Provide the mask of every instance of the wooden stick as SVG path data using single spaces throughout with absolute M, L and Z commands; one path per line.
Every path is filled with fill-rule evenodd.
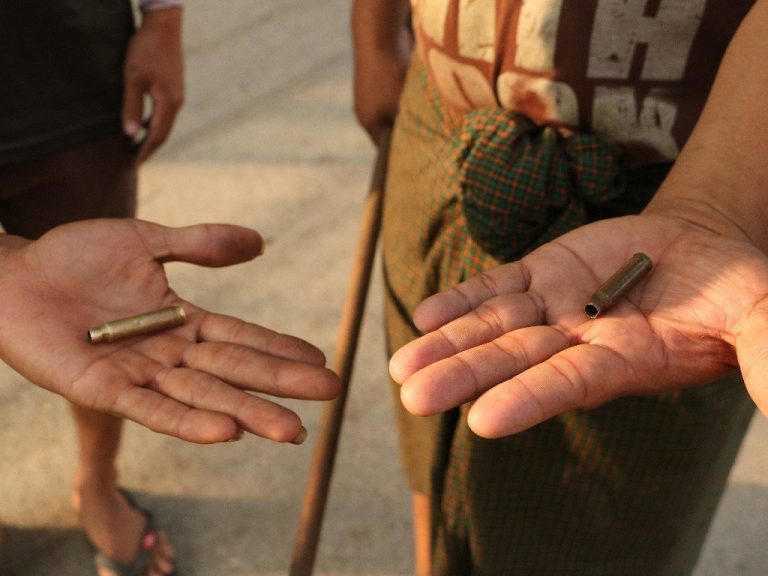
M 340 377 L 342 388 L 340 395 L 328 405 L 324 413 L 314 451 L 294 546 L 290 576 L 310 576 L 313 570 L 337 449 L 366 300 L 381 222 L 381 216 L 391 132 L 388 128 L 379 138 L 378 151 L 368 195 L 364 208 L 361 226 L 336 345 L 333 368 Z

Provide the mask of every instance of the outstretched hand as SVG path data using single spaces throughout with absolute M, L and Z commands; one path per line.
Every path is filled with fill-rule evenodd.
M 592 408 L 623 395 L 651 394 L 709 381 L 740 365 L 749 393 L 764 412 L 768 407 L 768 259 L 748 242 L 725 237 L 671 216 L 643 215 L 608 220 L 582 227 L 542 247 L 517 262 L 500 267 L 428 299 L 417 308 L 414 319 L 423 336 L 397 351 L 389 364 L 392 377 L 402 385 L 401 397 L 406 409 L 417 415 L 435 414 L 473 400 L 468 416 L 469 427 L 483 437 L 494 438 L 516 433 L 568 410 Z M 655 264 L 650 274 L 603 316 L 590 320 L 583 309 L 594 290 L 636 252 L 646 252 Z
M 245 431 L 277 441 L 294 441 L 301 433 L 301 421 L 295 413 L 270 400 L 248 393 L 252 391 L 279 397 L 322 400 L 334 397 L 340 388 L 336 376 L 326 368 L 323 353 L 306 342 L 232 317 L 211 313 L 179 298 L 169 286 L 162 263 L 177 260 L 215 268 L 251 260 L 261 253 L 262 239 L 252 230 L 230 225 L 200 225 L 174 229 L 136 220 L 91 220 L 59 227 L 33 242 L 7 237 L 0 248 L 0 358 L 31 381 L 82 406 L 129 418 L 151 429 L 193 442 L 208 443 L 232 440 Z M 89 344 L 86 330 L 114 319 L 165 307 L 180 304 L 186 312 L 187 324 L 169 331 L 108 344 Z

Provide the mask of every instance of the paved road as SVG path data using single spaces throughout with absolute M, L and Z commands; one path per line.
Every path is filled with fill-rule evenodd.
M 204 0 L 187 0 L 186 31 L 188 101 L 168 145 L 143 171 L 141 182 L 141 216 L 172 225 L 214 219 L 257 227 L 268 239 L 267 253 L 254 263 L 211 272 L 184 265 L 170 265 L 171 280 L 182 294 L 206 306 L 307 337 L 331 354 L 373 153 L 350 113 L 350 54 L 348 38 L 348 0 L 228 0 L 225 5 Z M 154 509 L 179 548 L 179 563 L 184 576 L 268 576 L 286 573 L 320 406 L 292 402 L 307 422 L 311 438 L 303 447 L 277 446 L 250 437 L 229 446 L 196 447 L 128 425 L 120 461 L 123 483 Z M 317 575 L 397 576 L 409 574 L 411 559 L 406 487 L 399 473 L 390 402 L 382 377 L 385 369 L 379 290 L 373 289 L 317 566 Z M 80 576 L 91 572 L 87 546 L 78 531 L 67 498 L 76 449 L 66 407 L 59 399 L 28 385 L 11 371 L 0 367 L 0 512 L 6 525 L 6 553 L 11 559 L 0 572 L 22 576 Z M 761 417 L 754 424 L 736 468 L 696 576 L 758 575 L 768 573 L 768 521 L 768 427 Z

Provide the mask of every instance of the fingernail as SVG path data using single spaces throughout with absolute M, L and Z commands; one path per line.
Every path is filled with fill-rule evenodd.
M 243 438 L 244 434 L 244 430 L 239 428 L 235 436 L 228 440 L 228 442 L 234 442 L 238 441 Z
M 306 428 L 302 426 L 302 427 L 299 433 L 294 440 L 291 441 L 292 444 L 297 445 L 301 445 L 306 439 L 308 435 Z
M 124 122 L 124 131 L 129 137 L 134 138 L 139 133 L 140 127 L 138 123 L 134 121 L 128 121 Z
M 261 237 L 261 242 L 259 255 L 263 255 L 267 247 L 267 245 L 272 243 L 272 238 Z

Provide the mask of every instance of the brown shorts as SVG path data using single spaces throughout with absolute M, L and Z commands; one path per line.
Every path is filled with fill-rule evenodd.
M 78 220 L 105 217 L 131 217 L 135 215 L 136 205 L 137 171 L 132 148 L 124 135 L 118 133 L 79 142 L 64 149 L 38 157 L 0 166 L 0 222 L 7 233 L 35 239 L 55 226 Z

